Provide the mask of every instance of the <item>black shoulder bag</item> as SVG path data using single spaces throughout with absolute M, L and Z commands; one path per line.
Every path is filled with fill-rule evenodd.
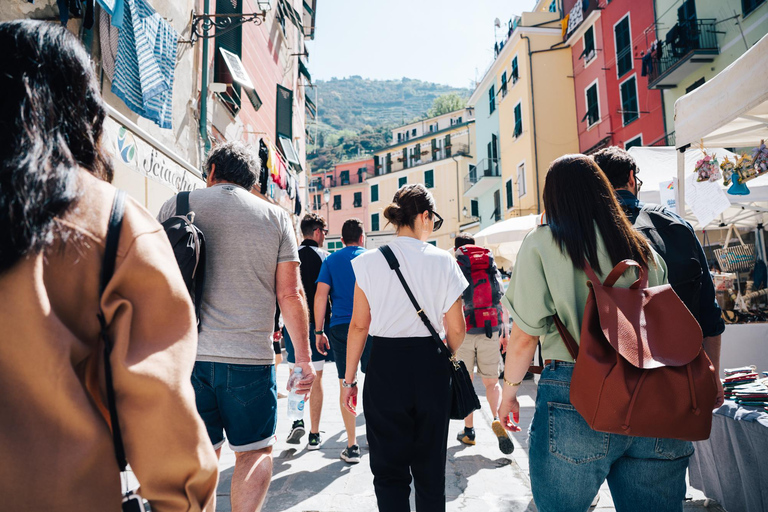
M 97 316 L 101 325 L 100 336 L 104 346 L 104 361 L 108 407 L 110 416 L 115 454 L 122 479 L 127 469 L 127 464 L 116 405 L 110 357 L 113 346 L 108 330 L 108 326 L 101 305 Z M 125 205 L 125 191 L 117 190 L 112 207 L 106 239 L 105 249 L 101 272 L 99 297 L 103 297 L 106 286 L 113 276 Z M 123 512 L 149 512 L 148 504 L 135 492 L 127 489 L 127 477 L 126 480 L 126 490 L 124 494 L 121 507 Z
M 428 317 L 418 303 L 401 273 L 399 262 L 391 249 L 387 245 L 378 247 L 390 266 L 396 273 L 418 315 L 424 323 L 439 348 L 440 352 L 444 354 L 451 366 L 451 385 L 452 397 L 450 415 L 450 419 L 463 419 L 476 410 L 481 408 L 480 403 L 467 369 L 463 361 L 457 359 L 450 352 L 432 325 Z

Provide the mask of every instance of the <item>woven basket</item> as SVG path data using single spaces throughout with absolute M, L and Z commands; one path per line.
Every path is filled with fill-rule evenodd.
M 722 248 L 714 250 L 714 254 L 721 269 L 726 272 L 742 272 L 751 270 L 754 264 L 756 257 L 755 247 L 754 244 L 745 244 L 738 230 L 734 225 L 730 225 L 728 231 L 725 244 Z M 736 245 L 730 246 L 732 232 L 735 232 L 740 244 Z

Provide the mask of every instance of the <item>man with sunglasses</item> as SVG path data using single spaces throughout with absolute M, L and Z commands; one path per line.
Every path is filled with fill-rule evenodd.
M 692 227 L 685 220 L 665 206 L 644 203 L 637 199 L 642 183 L 638 176 L 639 171 L 636 161 L 627 151 L 614 146 L 603 149 L 593 155 L 594 160 L 606 175 L 615 190 L 617 199 L 633 225 L 662 257 L 667 265 L 669 281 L 675 291 L 699 323 L 704 337 L 703 346 L 719 375 L 721 335 L 725 328 L 720 308 L 715 298 L 715 290 L 704 251 Z M 720 380 L 716 379 L 719 390 L 716 408 L 723 404 L 723 390 Z
M 317 289 L 314 302 L 316 348 L 320 353 L 325 354 L 332 349 L 337 368 L 340 387 L 340 398 L 344 390 L 344 378 L 346 371 L 347 339 L 352 315 L 356 280 L 351 261 L 365 252 L 365 237 L 363 223 L 358 219 L 352 218 L 344 222 L 341 232 L 344 248 L 332 254 L 323 262 L 317 282 Z M 355 416 L 341 405 L 342 417 L 347 435 L 347 446 L 340 456 L 345 462 L 352 464 L 360 462 L 361 453 L 356 441 Z M 371 343 L 366 343 L 361 360 L 361 369 L 365 373 L 369 359 Z M 329 295 L 332 305 L 330 322 L 324 322 L 328 311 L 327 307 Z
M 312 213 L 307 213 L 303 218 L 300 224 L 300 229 L 304 238 L 298 252 L 300 263 L 300 269 L 301 279 L 309 308 L 309 336 L 312 365 L 317 372 L 317 376 L 308 401 L 310 420 L 310 431 L 307 446 L 307 450 L 318 450 L 322 441 L 319 429 L 323 400 L 322 376 L 325 362 L 333 360 L 333 353 L 322 354 L 317 350 L 315 340 L 315 320 L 313 307 L 317 287 L 316 283 L 324 260 L 328 257 L 328 253 L 322 249 L 328 231 L 325 220 L 319 215 Z M 305 423 L 303 419 L 294 421 L 286 442 L 290 444 L 298 444 L 306 431 Z M 289 365 L 292 370 L 295 361 L 295 354 L 292 340 L 287 330 L 283 327 L 283 335 Z M 326 308 L 325 321 L 330 320 L 330 308 Z M 323 325 L 324 321 L 320 321 L 318 325 Z

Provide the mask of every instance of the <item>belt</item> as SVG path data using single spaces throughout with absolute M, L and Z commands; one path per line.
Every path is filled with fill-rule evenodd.
M 544 362 L 544 366 L 534 366 L 535 365 L 529 366 L 528 372 L 536 374 L 541 374 L 545 365 L 546 367 L 552 363 L 562 363 L 575 364 L 575 361 L 568 361 L 552 359 L 545 359 Z

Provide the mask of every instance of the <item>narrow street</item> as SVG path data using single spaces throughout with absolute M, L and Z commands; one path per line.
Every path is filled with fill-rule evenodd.
M 325 392 L 321 426 L 324 442 L 320 450 L 312 452 L 306 450 L 306 435 L 300 445 L 290 445 L 285 442 L 291 424 L 286 417 L 286 399 L 279 399 L 278 440 L 275 446 L 273 480 L 262 512 L 365 512 L 377 510 L 365 434 L 365 416 L 361 414 L 357 417 L 358 439 L 363 455 L 361 464 L 349 465 L 340 459 L 339 455 L 346 445 L 346 437 L 338 407 L 338 384 L 335 367 L 332 362 L 324 372 L 323 381 Z M 483 387 L 477 378 L 475 384 L 483 409 L 475 415 L 476 446 L 465 446 L 454 438 L 463 425 L 461 421 L 452 421 L 448 441 L 448 459 L 446 473 L 447 510 L 482 512 L 535 512 L 528 476 L 527 427 L 532 419 L 536 389 L 533 381 L 525 381 L 520 393 L 522 432 L 514 435 L 515 451 L 509 456 L 501 454 L 490 426 L 491 421 Z M 229 494 L 235 456 L 225 443 L 220 463 L 220 480 L 217 499 L 217 511 L 230 512 Z M 689 488 L 685 511 L 697 510 L 724 511 L 714 503 L 705 506 L 705 498 L 697 489 Z M 595 512 L 614 511 L 609 489 L 604 484 Z M 282 363 L 277 370 L 279 392 L 283 392 L 288 376 L 288 366 Z M 415 510 L 412 490 L 411 507 Z

